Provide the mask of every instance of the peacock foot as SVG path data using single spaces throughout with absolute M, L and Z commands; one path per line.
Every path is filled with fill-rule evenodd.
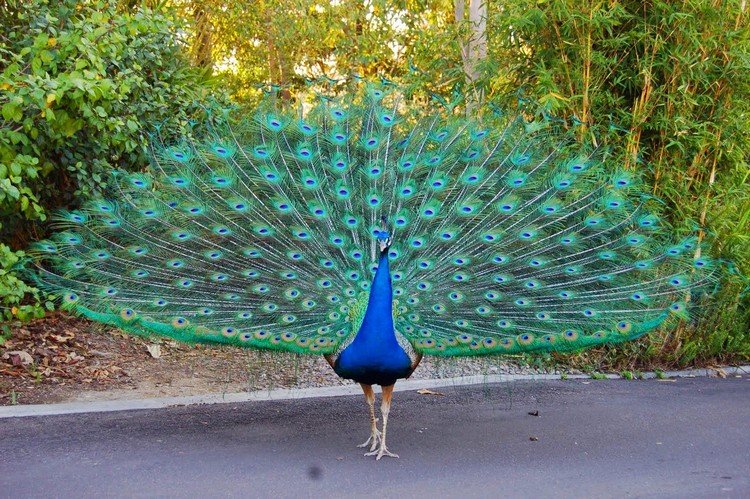
M 381 438 L 381 432 L 377 428 L 373 428 L 372 432 L 369 438 L 363 443 L 357 446 L 359 448 L 364 448 L 370 446 L 370 451 L 374 451 L 378 446 L 380 442 Z
M 400 457 L 396 454 L 391 452 L 383 445 L 381 440 L 381 444 L 379 449 L 366 453 L 365 456 L 376 456 L 376 460 L 380 460 L 384 456 L 396 458 Z

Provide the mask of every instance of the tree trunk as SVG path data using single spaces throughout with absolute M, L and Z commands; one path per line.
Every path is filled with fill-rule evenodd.
M 483 91 L 476 86 L 480 76 L 479 64 L 487 57 L 487 34 L 486 29 L 488 6 L 488 0 L 455 0 L 455 21 L 460 24 L 466 21 L 466 8 L 468 3 L 468 22 L 469 32 L 465 40 L 461 45 L 464 72 L 466 76 L 467 89 L 466 96 L 466 107 L 467 115 L 470 115 L 483 100 Z
M 194 0 L 191 5 L 194 20 L 195 38 L 192 50 L 193 61 L 197 66 L 209 69 L 213 67 L 213 56 L 212 52 L 213 46 L 213 32 L 208 13 L 203 4 L 200 0 Z

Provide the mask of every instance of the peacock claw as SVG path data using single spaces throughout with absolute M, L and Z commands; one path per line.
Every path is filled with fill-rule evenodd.
M 376 451 L 369 452 L 364 455 L 367 456 L 376 456 L 376 460 L 380 460 L 384 456 L 395 458 L 400 458 L 397 454 L 388 451 L 386 447 L 381 445 L 381 447 Z
M 375 428 L 370 437 L 363 443 L 356 446 L 359 448 L 364 448 L 370 445 L 370 451 L 374 451 L 376 447 L 377 448 L 381 438 L 381 432 Z

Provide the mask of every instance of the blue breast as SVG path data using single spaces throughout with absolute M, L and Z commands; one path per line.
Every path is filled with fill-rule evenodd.
M 362 324 L 351 344 L 341 352 L 334 364 L 334 369 L 339 376 L 367 384 L 391 385 L 398 379 L 411 375 L 411 359 L 397 341 L 394 328 L 392 310 L 392 287 L 388 261 L 387 251 L 383 251 L 380 256 L 378 269 L 372 283 L 368 304 Z

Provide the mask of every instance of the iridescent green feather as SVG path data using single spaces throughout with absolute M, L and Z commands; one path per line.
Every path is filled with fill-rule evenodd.
M 716 264 L 701 255 L 695 237 L 675 243 L 668 227 L 639 194 L 644 189 L 634 172 L 607 170 L 602 152 L 576 143 L 567 132 L 543 118 L 529 123 L 520 116 L 502 119 L 493 112 L 470 120 L 438 112 L 420 119 L 402 115 L 399 91 L 367 85 L 365 91 L 342 98 L 323 98 L 304 112 L 281 109 L 267 101 L 248 120 L 213 128 L 204 142 L 155 143 L 149 173 L 113 175 L 115 199 L 95 199 L 76 211 L 57 214 L 58 234 L 33 246 L 39 268 L 37 281 L 61 296 L 66 309 L 137 334 L 155 334 L 187 342 L 219 343 L 309 353 L 329 353 L 341 348 L 361 325 L 376 260 L 378 231 L 388 230 L 395 240 L 390 250 L 396 327 L 418 351 L 436 355 L 469 355 L 574 350 L 637 338 L 673 317 L 684 319 L 700 291 L 712 283 Z

